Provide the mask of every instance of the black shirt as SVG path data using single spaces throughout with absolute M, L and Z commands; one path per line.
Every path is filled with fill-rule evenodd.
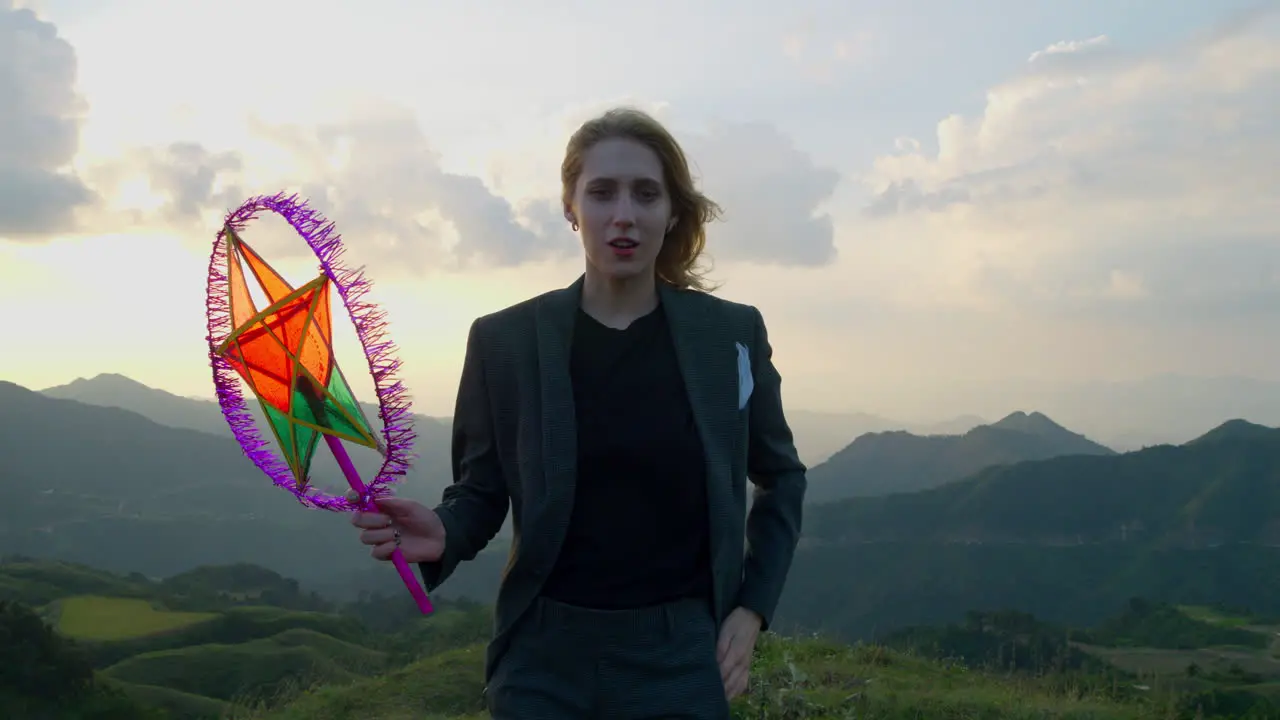
M 567 604 L 600 609 L 644 607 L 689 597 L 710 598 L 709 523 L 704 455 L 663 308 L 659 307 L 622 330 L 606 327 L 579 309 L 575 325 L 570 367 L 576 411 L 578 457 L 574 506 L 565 541 L 542 594 Z

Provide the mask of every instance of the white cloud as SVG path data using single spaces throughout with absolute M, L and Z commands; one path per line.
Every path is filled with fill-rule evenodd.
M 167 145 L 130 148 L 118 156 L 89 165 L 83 173 L 102 200 L 86 216 L 86 223 L 99 232 L 163 228 L 171 232 L 205 235 L 217 225 L 222 214 L 242 201 L 244 193 L 237 181 L 244 165 L 241 154 L 228 151 L 214 152 L 195 142 L 175 142 Z
M 1273 14 L 1253 14 L 1204 36 L 1146 54 L 1121 51 L 1101 36 L 1078 42 L 1064 41 L 1032 54 L 1024 73 L 990 90 L 981 116 L 949 116 L 938 123 L 935 146 L 900 141 L 896 153 L 880 157 L 862 179 L 874 193 L 857 230 L 892 255 L 913 257 L 922 263 L 896 281 L 897 299 L 905 303 L 1027 307 L 1027 302 L 1051 310 L 1082 310 L 1143 301 L 1152 309 L 1226 312 L 1265 298 L 1280 299 L 1274 272 L 1256 272 L 1260 266 L 1280 269 L 1280 231 L 1275 227 L 1280 194 L 1280 56 Z
M 768 123 L 714 123 L 706 132 L 688 135 L 684 144 L 696 172 L 702 175 L 702 189 L 724 209 L 723 226 L 710 228 L 711 252 L 717 260 L 800 266 L 827 265 L 835 259 L 833 220 L 821 209 L 840 181 L 840 174 L 831 168 L 820 166 L 793 145 L 793 141 Z
M 413 114 L 392 106 L 371 107 L 350 121 L 313 127 L 256 125 L 258 135 L 288 150 L 298 161 L 298 172 L 281 180 L 299 191 L 340 226 L 345 236 L 359 239 L 370 262 L 384 261 L 412 274 L 481 266 L 502 267 L 537 261 L 564 254 L 572 249 L 561 235 L 542 236 L 530 228 L 508 200 L 494 193 L 479 177 L 447 171 L 442 167 L 440 155 L 424 136 Z M 541 230 L 546 218 L 539 214 L 532 222 Z
M 1042 50 L 1034 51 L 1028 58 L 1028 63 L 1034 63 L 1041 59 L 1051 55 L 1072 53 L 1076 53 L 1103 45 L 1109 42 L 1109 38 L 1103 34 L 1088 39 L 1076 41 L 1060 41 L 1052 44 Z
M 10 0 L 0 1 L 0 235 L 16 240 L 37 240 L 75 226 L 75 210 L 91 201 L 93 195 L 75 175 L 65 171 L 77 152 L 83 104 L 75 89 L 77 60 L 72 46 L 59 36 L 56 28 L 26 9 L 16 9 Z

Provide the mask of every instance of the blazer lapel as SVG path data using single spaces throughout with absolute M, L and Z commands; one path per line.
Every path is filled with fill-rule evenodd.
M 731 547 L 724 530 L 731 527 L 733 447 L 737 388 L 736 351 L 726 325 L 709 309 L 714 305 L 689 292 L 679 290 L 659 282 L 660 294 L 670 326 L 679 364 L 697 427 L 704 446 L 711 528 L 711 545 L 713 565 L 719 567 L 721 553 Z
M 565 289 L 545 296 L 536 310 L 537 342 L 541 404 L 542 463 L 545 487 L 545 499 L 539 510 L 546 515 L 543 526 L 552 531 L 550 553 L 552 559 L 558 554 L 571 516 L 576 482 L 577 438 L 574 398 L 570 373 L 570 357 L 576 313 L 579 306 L 583 281 L 582 277 Z

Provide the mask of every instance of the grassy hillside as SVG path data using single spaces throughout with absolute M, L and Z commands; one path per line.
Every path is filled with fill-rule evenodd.
M 56 628 L 63 635 L 76 640 L 111 641 L 132 639 L 166 633 L 216 618 L 216 613 L 176 612 L 155 609 L 152 604 L 143 599 L 95 596 L 79 596 L 57 601 Z
M 961 665 L 930 660 L 872 645 L 850 646 L 818 639 L 791 639 L 766 634 L 758 649 L 750 695 L 734 703 L 737 718 L 891 718 L 1049 720 L 1120 720 L 1169 717 L 1159 703 L 1134 690 L 1107 691 L 1056 685 L 1051 680 L 1002 676 L 971 670 Z M 233 716 L 240 720 L 404 720 L 423 718 L 477 719 L 487 717 L 481 704 L 483 648 L 479 645 L 443 653 L 382 676 L 342 686 L 323 686 L 308 691 L 287 706 L 271 711 L 240 707 Z
M 1028 614 L 1014 611 L 968 613 L 964 624 L 903 629 L 886 639 L 888 645 L 931 657 L 963 661 L 968 666 L 1054 678 L 1056 682 L 1099 688 L 1131 688 L 1165 708 L 1170 718 L 1280 718 L 1280 660 L 1277 656 L 1277 626 L 1260 618 L 1203 607 L 1177 607 L 1135 598 L 1117 615 L 1089 630 L 1070 629 L 1045 623 Z
M 342 666 L 346 652 L 331 656 L 311 646 L 277 643 L 274 638 L 236 645 L 209 644 L 133 656 L 105 670 L 104 674 L 110 678 L 132 683 L 158 686 L 221 700 L 230 700 L 240 696 L 260 696 L 273 693 L 284 683 L 290 681 L 342 681 L 352 679 L 356 675 Z
M 295 611 L 265 606 L 234 608 L 214 614 L 213 618 L 204 622 L 188 625 L 172 631 L 105 642 L 84 643 L 84 651 L 96 668 L 106 668 L 127 658 L 148 653 L 212 644 L 238 644 L 304 630 L 322 634 L 340 640 L 354 641 L 364 636 L 364 630 L 350 619 L 327 613 Z
M 0 559 L 0 601 L 11 601 L 36 606 L 45 604 L 61 598 L 83 594 L 97 594 L 118 597 L 141 597 L 148 593 L 148 581 L 144 578 L 134 579 L 83 565 L 64 562 L 18 558 Z
M 1265 641 L 1276 628 L 1255 625 L 1255 620 L 1200 607 L 1179 608 L 1137 600 L 1091 634 L 1090 640 L 1118 646 L 1086 645 L 1069 639 L 1082 633 L 1047 625 L 1022 612 L 970 613 L 967 625 L 911 629 L 897 634 L 888 645 L 844 644 L 816 637 L 791 638 L 768 634 L 762 638 L 755 658 L 751 693 L 734 704 L 736 718 L 928 718 L 1177 720 L 1280 717 L 1280 707 L 1271 700 L 1280 682 L 1280 665 Z M 357 718 L 468 720 L 485 717 L 481 701 L 482 643 L 442 652 L 377 677 L 313 687 L 282 707 L 266 708 L 239 704 L 230 714 L 239 720 L 353 720 Z M 1197 641 L 1213 644 L 1190 651 L 1162 651 L 1158 646 L 1184 645 Z M 1189 671 L 1182 652 L 1195 652 L 1206 667 Z M 1133 632 L 1139 632 L 1157 647 L 1132 647 Z M 1253 634 L 1241 646 L 1238 631 Z
M 104 685 L 119 692 L 132 701 L 144 707 L 150 708 L 167 717 L 167 720 L 221 720 L 234 711 L 234 706 L 229 702 L 163 687 L 133 684 L 107 678 L 102 678 Z
M 438 614 L 422 619 L 407 598 L 369 596 L 334 613 L 258 605 L 224 606 L 234 596 L 253 603 L 273 595 L 253 588 L 282 584 L 256 567 L 206 568 L 183 574 L 179 582 L 110 576 L 84 567 L 26 562 L 0 566 L 0 578 L 46 601 L 41 613 L 9 614 L 10 659 L 0 663 L 0 710 L 19 718 L 66 692 L 66 677 L 79 677 L 81 703 L 108 703 L 108 709 L 80 716 L 100 720 L 126 719 L 267 720 L 365 718 L 482 718 L 482 650 L 491 628 L 490 610 L 483 605 L 440 603 Z M 1276 623 L 1243 612 L 1133 600 L 1110 618 L 1085 631 L 1051 626 L 1023 612 L 970 612 L 964 625 L 913 628 L 888 636 L 882 644 L 844 644 L 827 637 L 765 635 L 757 649 L 751 694 L 735 703 L 737 718 L 1058 718 L 1182 720 L 1240 717 L 1280 717 L 1280 706 L 1273 702 L 1280 684 Z M 81 638 L 75 642 L 53 628 L 70 611 L 70 625 Z M 24 687 L 42 686 L 45 699 L 23 696 Z M 120 625 L 110 633 L 90 622 L 94 618 Z M 309 601 L 283 593 L 290 603 Z M 167 606 L 175 597 L 185 610 Z M 111 587 L 128 595 L 102 594 Z
M 163 581 L 138 576 L 124 577 L 69 563 L 13 560 L 0 563 L 0 588 L 15 600 L 12 627 L 0 628 L 0 637 L 30 636 L 53 659 L 25 669 L 21 660 L 0 669 L 0 717 L 35 717 L 60 694 L 67 694 L 66 681 L 56 680 L 74 671 L 84 692 L 97 698 L 118 698 L 117 706 L 141 705 L 174 718 L 221 718 L 234 703 L 290 696 L 298 688 L 321 682 L 348 682 L 387 670 L 428 649 L 471 643 L 488 634 L 489 618 L 473 608 L 456 610 L 445 601 L 437 601 L 438 613 L 428 619 L 412 615 L 391 626 L 396 632 L 376 632 L 361 621 L 359 612 L 302 610 L 261 604 L 272 600 L 295 606 L 314 604 L 317 600 L 298 591 L 296 583 L 257 567 L 237 565 L 196 569 Z M 397 608 L 396 603 L 371 597 L 363 613 Z M 39 697 L 28 697 L 31 687 L 49 687 Z M 144 716 L 125 714 L 131 720 Z
M 1225 646 L 1236 646 L 1245 650 L 1265 649 L 1273 644 L 1265 628 L 1251 629 L 1244 625 L 1221 621 L 1219 615 L 1207 609 L 1178 607 L 1134 599 L 1122 614 L 1103 623 L 1096 629 L 1076 635 L 1080 640 L 1110 647 L 1145 647 L 1178 650 Z

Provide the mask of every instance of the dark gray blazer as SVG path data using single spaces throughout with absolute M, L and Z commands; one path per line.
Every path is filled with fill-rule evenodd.
M 570 343 L 584 279 L 474 321 L 470 331 L 454 417 L 452 458 L 454 480 L 436 509 L 446 529 L 446 550 L 441 560 L 419 565 L 429 592 L 444 582 L 460 562 L 473 559 L 501 529 L 510 505 L 513 515 L 513 542 L 496 604 L 495 637 L 489 648 L 486 679 L 506 648 L 510 630 L 534 601 L 558 556 L 573 506 L 577 454 L 574 401 L 569 371 Z M 770 624 L 800 535 L 806 467 L 799 460 L 783 410 L 780 384 L 763 320 L 757 308 L 658 283 L 706 457 L 714 600 L 718 623 L 739 605 L 756 611 Z M 755 386 L 744 408 L 739 409 L 739 343 L 746 349 Z M 750 515 L 746 509 L 745 478 L 756 486 Z

